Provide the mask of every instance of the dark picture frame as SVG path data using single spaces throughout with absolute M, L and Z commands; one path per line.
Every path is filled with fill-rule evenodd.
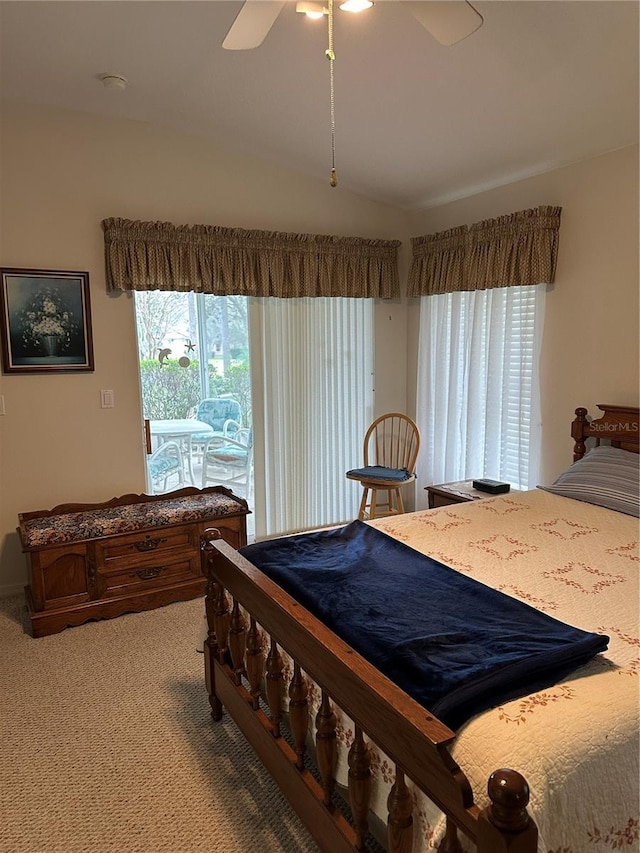
M 0 309 L 1 321 L 0 332 L 4 373 L 22 373 L 27 374 L 61 372 L 94 371 L 94 364 L 88 272 L 1 268 Z

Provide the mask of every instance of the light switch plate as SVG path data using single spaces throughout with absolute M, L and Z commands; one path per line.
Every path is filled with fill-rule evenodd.
M 114 394 L 113 390 L 101 390 L 101 408 L 114 408 Z

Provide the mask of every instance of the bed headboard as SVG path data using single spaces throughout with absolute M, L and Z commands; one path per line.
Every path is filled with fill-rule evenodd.
M 580 407 L 575 410 L 576 417 L 571 425 L 571 434 L 575 441 L 574 452 L 574 462 L 582 458 L 585 453 L 585 440 L 593 436 L 598 446 L 603 438 L 612 446 L 639 453 L 639 415 L 640 409 L 636 407 L 623 406 L 604 404 L 597 404 L 597 408 L 603 412 L 602 416 L 589 420 L 586 408 Z

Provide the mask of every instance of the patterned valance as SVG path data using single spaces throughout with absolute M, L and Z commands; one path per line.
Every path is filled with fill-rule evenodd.
M 412 238 L 413 257 L 409 275 L 408 295 L 412 297 L 458 291 L 469 291 L 511 286 L 554 282 L 557 257 L 561 207 L 541 206 L 469 225 L 465 225 L 434 234 Z
M 103 221 L 107 290 L 149 290 L 192 291 L 223 295 L 238 295 L 268 297 L 360 297 L 391 298 L 399 296 L 399 280 L 397 258 L 400 241 L 379 240 L 235 229 L 204 225 L 178 226 L 164 222 L 146 222 L 112 218 Z

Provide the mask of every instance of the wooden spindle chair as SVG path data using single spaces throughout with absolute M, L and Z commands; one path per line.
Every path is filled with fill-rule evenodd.
M 347 478 L 359 481 L 364 488 L 358 515 L 360 520 L 405 513 L 401 489 L 415 481 L 415 466 L 420 446 L 420 434 L 416 423 L 406 415 L 399 413 L 391 413 L 380 416 L 372 423 L 365 434 L 363 447 L 364 467 L 346 472 Z

